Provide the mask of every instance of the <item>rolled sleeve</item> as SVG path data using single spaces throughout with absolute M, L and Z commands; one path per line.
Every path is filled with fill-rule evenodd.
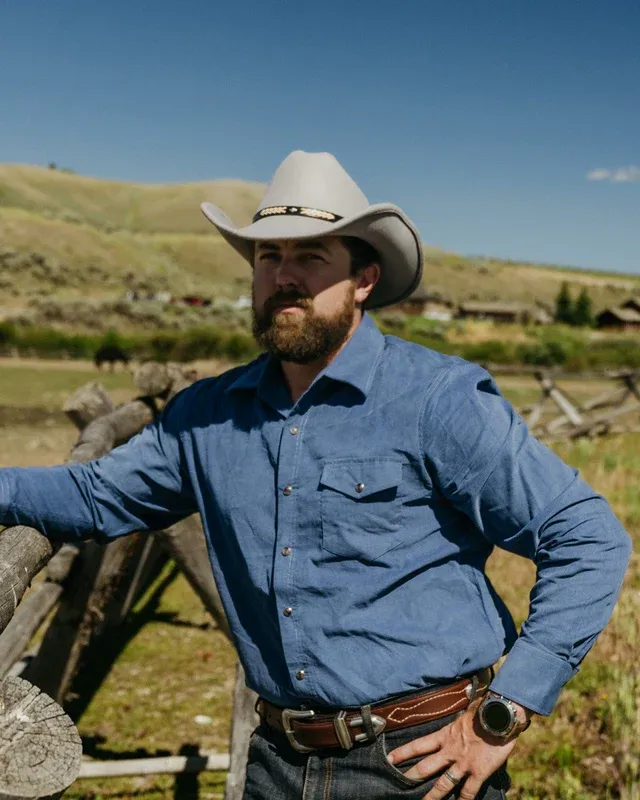
M 506 659 L 492 688 L 537 712 L 549 715 L 563 686 L 574 673 L 611 616 L 631 554 L 630 539 L 604 498 L 585 483 L 575 471 L 529 433 L 526 425 L 500 393 L 489 373 L 466 363 L 451 371 L 427 413 L 437 434 L 425 443 L 425 450 L 444 496 L 472 520 L 477 530 L 493 544 L 536 562 L 537 578 L 531 593 L 529 613 L 518 639 Z

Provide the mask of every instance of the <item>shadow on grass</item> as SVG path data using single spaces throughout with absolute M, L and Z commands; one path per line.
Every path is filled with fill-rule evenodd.
M 163 593 L 176 579 L 180 573 L 174 564 L 168 573 L 161 578 L 152 589 L 151 593 L 140 608 L 129 613 L 124 623 L 107 629 L 99 639 L 91 644 L 74 680 L 65 709 L 74 722 L 78 722 L 109 673 L 115 661 L 125 647 L 140 631 L 146 625 L 157 620 L 160 615 L 158 609 Z

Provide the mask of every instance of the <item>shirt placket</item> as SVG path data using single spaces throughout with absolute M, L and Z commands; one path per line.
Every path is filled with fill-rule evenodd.
M 296 575 L 304 555 L 301 551 L 302 543 L 298 534 L 298 511 L 302 487 L 299 482 L 301 450 L 303 427 L 308 420 L 294 412 L 283 422 L 278 450 L 277 475 L 277 508 L 276 543 L 273 571 L 273 589 L 278 611 L 283 652 L 294 691 L 299 687 L 301 694 L 307 694 L 310 678 L 304 653 L 303 620 L 304 609 L 301 605 Z

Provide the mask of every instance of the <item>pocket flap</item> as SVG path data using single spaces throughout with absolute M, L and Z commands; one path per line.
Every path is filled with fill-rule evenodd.
M 330 488 L 354 499 L 363 499 L 383 491 L 396 488 L 400 485 L 402 478 L 402 462 L 394 460 L 376 460 L 374 461 L 357 461 L 328 463 L 324 466 L 320 481 L 321 486 Z

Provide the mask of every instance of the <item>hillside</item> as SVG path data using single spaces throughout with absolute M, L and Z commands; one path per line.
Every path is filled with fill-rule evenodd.
M 128 288 L 167 289 L 177 295 L 194 293 L 232 297 L 247 289 L 250 270 L 199 212 L 199 204 L 206 199 L 220 205 L 236 223 L 247 224 L 265 188 L 261 185 L 229 180 L 179 184 L 147 185 L 102 180 L 39 167 L 7 164 L 0 166 L 0 306 L 4 317 L 48 297 L 63 302 L 80 299 L 115 300 Z M 502 261 L 489 258 L 471 259 L 426 246 L 425 286 L 456 302 L 470 299 L 535 301 L 551 306 L 563 280 L 575 287 L 588 286 L 597 308 L 618 303 L 632 292 L 640 292 L 640 277 L 606 274 Z

